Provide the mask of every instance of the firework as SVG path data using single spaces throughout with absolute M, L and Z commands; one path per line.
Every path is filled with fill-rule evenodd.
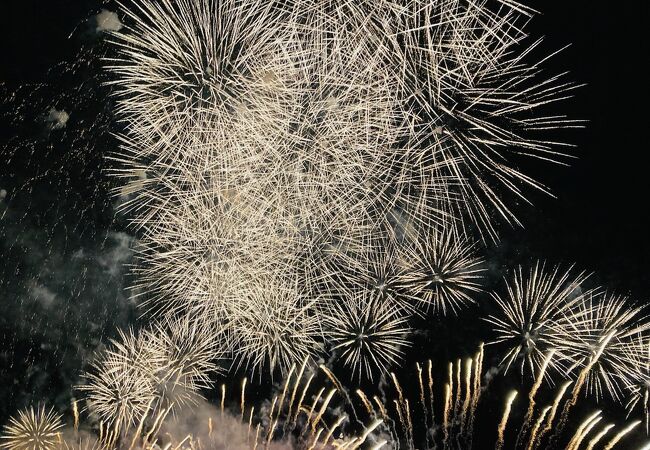
M 388 366 L 399 362 L 403 354 L 403 348 L 410 344 L 408 337 L 410 330 L 407 324 L 407 319 L 401 310 L 384 297 L 367 293 L 357 293 L 352 298 L 339 302 L 333 302 L 326 314 L 326 331 L 327 341 L 331 342 L 332 351 L 339 354 L 345 365 L 352 368 L 353 375 L 364 376 L 372 379 L 373 373 L 377 371 L 381 373 L 385 372 Z
M 645 418 L 646 433 L 650 433 L 650 343 L 647 337 L 642 334 L 635 335 L 625 348 L 625 358 L 627 361 L 627 366 L 632 369 L 632 376 L 626 375 L 624 378 L 627 382 L 624 387 L 627 400 L 626 407 L 628 411 L 628 416 L 637 408 L 641 409 Z
M 558 343 L 558 348 L 573 365 L 568 370 L 585 366 L 590 368 L 585 374 L 584 380 L 588 392 L 599 399 L 606 393 L 618 401 L 622 400 L 622 387 L 634 385 L 636 374 L 642 367 L 629 358 L 633 337 L 650 329 L 650 323 L 645 320 L 643 307 L 635 307 L 625 298 L 608 295 L 604 293 L 593 293 L 588 295 L 567 315 L 560 321 L 558 329 L 561 333 L 561 339 Z
M 203 322 L 197 322 L 187 317 L 168 319 L 138 333 L 120 333 L 120 339 L 112 341 L 112 346 L 95 361 L 92 370 L 86 374 L 87 382 L 79 388 L 87 394 L 88 409 L 117 434 L 137 423 L 143 421 L 148 414 L 160 411 L 174 411 L 201 398 L 199 391 L 211 386 L 210 376 L 220 369 L 214 364 L 222 351 L 219 347 L 220 342 L 212 341 L 213 330 L 209 330 Z
M 573 276 L 571 268 L 562 271 L 559 266 L 548 268 L 542 263 L 538 263 L 527 273 L 520 267 L 515 271 L 512 282 L 506 282 L 507 296 L 503 297 L 495 293 L 491 294 L 499 310 L 484 319 L 492 325 L 497 336 L 492 342 L 508 348 L 502 362 L 507 371 L 513 364 L 518 363 L 522 374 L 526 368 L 533 375 L 543 365 L 547 352 L 561 348 L 562 340 L 562 319 L 566 318 L 570 321 L 576 305 L 582 301 L 588 293 L 582 290 L 581 285 L 588 277 L 583 273 Z M 548 364 L 555 370 L 566 373 L 558 354 Z
M 465 238 L 458 237 L 452 232 L 441 233 L 432 232 L 424 239 L 415 240 L 402 258 L 404 264 L 403 275 L 401 281 L 408 296 L 417 304 L 427 310 L 432 309 L 434 313 L 446 315 L 447 311 L 456 314 L 461 307 L 468 303 L 474 303 L 470 294 L 481 291 L 479 282 L 483 270 L 482 265 L 483 260 L 475 255 L 476 247 Z
M 19 412 L 18 417 L 11 418 L 9 424 L 4 427 L 0 442 L 0 446 L 9 450 L 53 450 L 58 448 L 61 442 L 61 438 L 60 431 L 63 425 L 60 415 L 56 413 L 53 409 L 46 410 L 44 405 L 36 409 L 32 408 Z
M 536 450 L 559 444 L 559 448 L 576 449 L 583 443 L 592 449 L 600 441 L 609 449 L 616 447 L 640 422 L 634 421 L 622 426 L 611 424 L 600 426 L 603 415 L 599 410 L 583 417 L 573 417 L 571 426 L 564 424 L 558 435 L 548 436 L 550 429 L 559 427 L 556 410 L 573 400 L 564 396 L 570 383 L 566 383 L 558 390 L 553 403 L 535 407 L 535 398 L 544 376 L 542 372 L 536 374 L 536 381 L 528 396 L 530 414 L 521 414 L 526 406 L 513 389 L 505 400 L 503 413 L 495 418 L 491 408 L 482 404 L 485 388 L 480 384 L 483 377 L 483 346 L 475 356 L 447 364 L 447 374 L 435 372 L 431 361 L 417 365 L 419 391 L 413 392 L 407 384 L 402 385 L 395 374 L 391 372 L 389 384 L 382 387 L 381 401 L 377 395 L 367 395 L 358 389 L 358 398 L 364 407 L 359 413 L 334 374 L 324 366 L 314 368 L 306 358 L 299 366 L 293 364 L 270 401 L 261 407 L 246 404 L 244 394 L 247 378 L 241 384 L 241 392 L 237 389 L 229 390 L 222 384 L 221 410 L 204 402 L 180 405 L 175 417 L 169 416 L 170 408 L 157 412 L 147 411 L 139 421 L 125 421 L 126 428 L 118 432 L 100 424 L 98 445 L 91 437 L 56 438 L 55 446 L 38 448 L 107 448 L 116 449 L 139 448 L 150 450 L 163 447 L 196 449 L 228 446 L 220 431 L 223 425 L 233 433 L 230 443 L 237 448 L 275 447 L 290 436 L 300 448 L 358 448 L 367 445 L 376 448 L 386 445 L 413 450 L 417 448 L 474 448 L 475 423 L 493 423 L 494 448 L 521 448 Z M 31 420 L 25 412 L 6 427 L 3 439 L 13 439 L 18 422 L 30 423 L 50 416 L 40 411 Z M 434 400 L 433 391 L 445 393 L 439 397 L 443 414 L 440 418 L 435 411 L 441 411 Z M 236 414 L 230 414 L 224 406 L 231 398 Z M 443 386 L 434 386 L 434 378 L 447 380 Z M 52 439 L 60 425 L 59 421 L 48 436 Z M 356 423 L 350 421 L 346 411 L 352 412 Z M 479 447 L 484 448 L 489 445 L 488 441 L 481 440 Z M 509 446 L 518 433 L 518 439 L 514 447 Z M 423 419 L 424 429 L 414 420 Z M 421 367 L 427 367 L 426 375 L 422 372 Z M 417 401 L 412 401 L 411 394 L 415 394 Z M 15 446 L 10 448 L 33 448 Z
M 219 360 L 219 355 L 223 352 L 220 347 L 221 341 L 213 342 L 215 333 L 207 328 L 204 323 L 195 321 L 186 316 L 173 320 L 169 319 L 162 323 L 156 323 L 151 329 L 146 331 L 144 338 L 149 356 L 148 369 L 154 382 L 154 388 L 159 398 L 157 407 L 177 409 L 188 403 L 195 403 L 200 397 L 198 392 L 211 386 L 210 375 L 218 373 L 219 369 L 215 362 Z
M 393 374 L 395 417 L 391 418 L 390 410 L 381 408 L 381 416 L 388 428 L 387 432 L 393 440 L 405 443 L 407 449 L 426 448 L 494 448 L 506 448 L 534 450 L 548 448 L 559 448 L 576 449 L 586 442 L 587 448 L 594 448 L 598 442 L 605 443 L 613 448 L 638 425 L 638 421 L 620 425 L 610 424 L 599 426 L 603 416 L 601 411 L 596 411 L 584 417 L 571 416 L 571 427 L 561 425 L 556 413 L 563 405 L 573 401 L 570 397 L 566 398 L 565 394 L 571 382 L 565 382 L 558 390 L 552 403 L 536 407 L 536 396 L 542 388 L 543 371 L 537 372 L 535 384 L 529 389 L 528 402 L 528 413 L 523 414 L 526 403 L 519 398 L 518 390 L 511 390 L 504 400 L 503 412 L 495 417 L 491 404 L 483 409 L 481 402 L 485 394 L 485 387 L 481 387 L 483 353 L 481 348 L 478 354 L 462 363 L 460 359 L 448 365 L 447 380 L 441 391 L 442 420 L 436 424 L 433 396 L 430 402 L 410 402 Z M 494 441 L 489 442 L 484 440 L 474 445 L 475 422 L 486 423 L 494 423 Z M 409 422 L 408 417 L 429 417 L 434 422 L 422 429 Z M 424 383 L 420 383 L 418 397 L 425 398 Z M 561 432 L 549 437 L 548 432 L 559 427 Z M 607 442 L 605 436 L 611 433 L 612 437 Z M 369 415 L 376 414 L 369 410 Z
M 161 315 L 202 311 L 206 321 L 228 329 L 229 348 L 237 348 L 249 364 L 287 367 L 305 355 L 305 348 L 283 342 L 301 335 L 312 345 L 315 327 L 322 326 L 321 308 L 304 307 L 308 300 L 328 296 L 347 297 L 349 284 L 369 286 L 404 307 L 455 313 L 479 290 L 480 260 L 463 234 L 475 224 L 485 237 L 497 235 L 490 213 L 494 210 L 509 222 L 516 222 L 514 214 L 501 200 L 500 191 L 508 190 L 523 198 L 520 184 L 543 187 L 511 166 L 510 153 L 522 153 L 543 159 L 556 159 L 549 142 L 536 138 L 540 129 L 574 124 L 561 118 L 521 116 L 564 97 L 574 86 L 556 77 L 543 78 L 538 64 L 523 61 L 532 49 L 523 45 L 523 26 L 531 12 L 512 2 L 459 3 L 447 0 L 433 4 L 413 0 L 401 5 L 388 1 L 335 4 L 318 0 L 299 0 L 277 4 L 254 0 L 154 2 L 143 0 L 126 13 L 129 19 L 123 32 L 112 34 L 118 56 L 108 60 L 124 129 L 114 175 L 126 180 L 130 200 L 124 205 L 143 234 L 139 283 L 148 294 L 147 306 Z M 266 289 L 300 285 L 297 293 L 259 294 Z M 376 232 L 387 238 L 386 250 L 378 250 L 373 242 Z M 280 312 L 260 319 L 268 304 L 276 305 Z M 296 324 L 287 325 L 286 312 L 297 312 Z M 350 261 L 351 277 L 341 267 Z M 331 282 L 346 279 L 340 287 Z
M 375 237 L 357 248 L 349 246 L 334 253 L 328 262 L 328 266 L 325 270 L 322 291 L 333 297 L 349 297 L 364 292 L 384 299 L 388 302 L 396 304 L 412 313 L 413 308 L 403 288 L 404 284 L 402 278 L 404 274 L 399 262 L 399 257 L 396 244 L 378 230 L 376 234 L 382 238 Z
M 138 338 L 133 332 L 126 333 L 120 332 L 120 340 L 114 340 L 112 348 L 98 356 L 90 372 L 86 374 L 86 383 L 80 387 L 81 391 L 85 392 L 89 410 L 110 428 L 119 433 L 141 420 L 148 412 L 156 396 L 149 363 L 148 350 L 144 344 L 143 340 Z
M 519 224 L 508 197 L 526 202 L 526 187 L 548 192 L 545 186 L 516 169 L 519 156 L 563 164 L 566 156 L 542 134 L 547 129 L 580 126 L 579 122 L 546 113 L 546 107 L 570 96 L 575 84 L 543 71 L 544 58 L 532 59 L 540 41 L 526 42 L 525 26 L 534 12 L 511 0 L 391 0 L 334 2 L 319 0 L 138 0 L 127 13 L 126 31 L 112 34 L 116 57 L 106 59 L 118 104 L 121 150 L 113 156 L 113 175 L 125 183 L 117 190 L 140 235 L 138 285 L 155 322 L 139 332 L 123 332 L 95 362 L 83 387 L 91 417 L 99 422 L 99 441 L 107 447 L 188 448 L 223 445 L 215 436 L 216 415 L 208 417 L 203 431 L 173 435 L 170 419 L 196 409 L 226 356 L 255 372 L 281 373 L 285 378 L 278 393 L 258 410 L 246 406 L 247 377 L 237 395 L 237 420 L 247 423 L 246 445 L 267 447 L 291 434 L 305 449 L 379 447 L 385 446 L 471 448 L 482 394 L 483 346 L 475 357 L 451 361 L 440 372 L 446 382 L 434 396 L 433 362 L 417 366 L 418 390 L 415 402 L 392 368 L 400 364 L 411 333 L 408 321 L 416 314 L 454 315 L 479 295 L 483 264 L 471 235 L 497 240 L 499 223 Z M 608 392 L 616 401 L 627 395 L 629 412 L 642 406 L 648 427 L 648 328 L 640 309 L 622 299 L 582 289 L 587 275 L 539 263 L 527 272 L 518 268 L 503 295 L 492 294 L 496 311 L 484 319 L 495 328 L 494 344 L 507 348 L 501 366 L 530 372 L 535 378 L 526 398 L 511 390 L 494 431 L 496 449 L 507 445 L 514 430 L 517 448 L 535 449 L 565 444 L 568 450 L 600 443 L 614 426 L 601 427 L 602 412 L 591 413 L 568 435 L 570 413 L 582 390 L 599 400 Z M 7 448 L 48 447 L 60 426 L 60 419 L 42 409 L 22 414 L 5 429 Z M 360 379 L 381 376 L 381 394 L 354 391 L 368 416 L 358 415 L 349 393 L 323 361 L 319 371 L 308 364 L 328 350 Z M 560 373 L 563 382 L 552 403 L 536 407 L 543 381 Z M 228 416 L 228 390 L 224 381 L 219 392 L 219 419 Z M 633 422 L 604 444 L 611 449 L 639 423 Z M 64 112 L 50 111 L 60 119 L 55 129 L 65 125 Z M 74 431 L 78 433 L 79 411 L 74 403 Z M 528 399 L 524 415 L 515 412 Z

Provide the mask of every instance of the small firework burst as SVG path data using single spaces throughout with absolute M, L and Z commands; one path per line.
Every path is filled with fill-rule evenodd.
M 490 343 L 505 346 L 509 348 L 502 361 L 507 371 L 514 363 L 519 362 L 522 375 L 526 367 L 532 375 L 540 369 L 548 351 L 561 347 L 562 335 L 561 324 L 566 323 L 562 320 L 575 314 L 575 308 L 589 293 L 582 290 L 581 285 L 588 277 L 583 273 L 572 275 L 572 267 L 564 271 L 558 266 L 547 268 L 545 264 L 539 262 L 526 274 L 521 266 L 517 268 L 511 282 L 506 281 L 507 295 L 503 297 L 496 293 L 491 294 L 499 310 L 483 319 L 492 324 L 497 337 Z M 551 367 L 564 372 L 559 358 L 554 358 L 551 362 Z
M 426 311 L 431 310 L 436 314 L 446 315 L 448 311 L 455 315 L 461 307 L 474 301 L 470 295 L 481 291 L 479 281 L 484 270 L 482 266 L 483 260 L 476 255 L 476 245 L 470 242 L 467 238 L 459 237 L 454 233 L 448 232 L 444 233 L 430 232 L 426 239 L 416 240 L 411 244 L 400 258 L 400 262 L 403 266 L 401 283 L 408 297 Z
M 145 416 L 156 397 L 155 388 L 151 375 L 149 350 L 146 346 L 144 340 L 132 332 L 120 332 L 120 339 L 112 341 L 113 346 L 100 355 L 94 363 L 90 372 L 86 374 L 86 383 L 79 387 L 81 391 L 85 392 L 89 411 L 111 428 L 120 432 L 135 424 Z
M 644 307 L 633 307 L 628 299 L 600 292 L 587 295 L 572 310 L 565 313 L 563 318 L 558 321 L 559 339 L 557 343 L 558 350 L 571 364 L 568 370 L 589 367 L 585 380 L 587 392 L 599 400 L 606 393 L 617 401 L 622 401 L 622 387 L 634 384 L 637 367 L 629 357 L 633 338 L 639 333 L 646 333 L 650 328 L 650 323 L 644 320 Z
M 403 348 L 411 345 L 408 338 L 410 331 L 407 322 L 407 317 L 399 307 L 388 298 L 366 292 L 358 292 L 341 301 L 332 300 L 327 308 L 326 317 L 326 335 L 332 346 L 332 351 L 338 352 L 345 365 L 352 368 L 354 374 L 372 379 L 375 372 L 384 373 L 390 365 L 399 363 L 403 354 Z
M 46 410 L 45 406 L 41 406 L 36 409 L 32 408 L 19 412 L 18 417 L 12 417 L 8 425 L 5 426 L 1 438 L 0 445 L 4 448 L 10 450 L 53 450 L 58 448 L 61 443 L 61 438 L 60 431 L 63 425 L 60 415 L 52 409 Z
M 414 312 L 413 302 L 407 298 L 402 279 L 404 272 L 400 264 L 396 245 L 386 238 L 381 239 L 373 238 L 355 252 L 337 252 L 329 263 L 329 267 L 325 270 L 327 279 L 322 289 L 327 295 L 342 298 L 349 298 L 360 292 L 367 292 L 395 303 L 409 312 Z

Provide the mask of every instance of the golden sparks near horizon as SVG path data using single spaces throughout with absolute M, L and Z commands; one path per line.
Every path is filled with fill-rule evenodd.
M 190 434 L 182 434 L 170 407 L 156 411 L 150 407 L 134 424 L 122 429 L 107 426 L 97 439 L 90 439 L 76 429 L 62 437 L 60 417 L 51 413 L 23 413 L 4 431 L 2 447 L 12 449 L 136 449 L 154 450 L 159 448 L 174 449 L 199 450 L 203 448 L 220 448 L 220 434 L 225 423 L 239 423 L 243 448 L 266 448 L 274 442 L 283 443 L 293 440 L 297 448 L 400 448 L 473 448 L 474 425 L 490 418 L 481 416 L 490 410 L 480 408 L 483 389 L 481 380 L 487 374 L 483 367 L 484 354 L 482 344 L 474 356 L 440 366 L 448 373 L 435 371 L 431 360 L 414 365 L 417 377 L 422 379 L 416 392 L 406 389 L 395 374 L 391 372 L 389 389 L 381 393 L 383 400 L 373 394 L 372 401 L 362 390 L 357 390 L 357 401 L 350 398 L 341 382 L 323 365 L 314 367 L 307 358 L 300 365 L 293 365 L 273 397 L 270 407 L 257 412 L 255 406 L 247 405 L 243 394 L 250 381 L 245 377 L 239 384 L 240 390 L 221 385 L 220 406 L 209 407 L 209 414 L 201 416 L 205 422 L 196 424 Z M 505 397 L 504 410 L 494 428 L 494 449 L 503 448 L 510 435 L 518 436 L 516 448 L 540 450 L 553 443 L 557 436 L 547 434 L 548 430 L 558 427 L 565 418 L 558 418 L 556 411 L 564 405 L 571 404 L 573 398 L 564 396 L 570 381 L 558 389 L 554 402 L 537 408 L 535 399 L 543 373 L 539 373 L 528 395 L 528 413 L 523 415 L 526 405 L 515 402 L 519 392 L 513 390 Z M 569 449 L 577 449 L 585 441 L 590 449 L 600 442 L 612 450 L 641 422 L 633 421 L 627 424 L 608 424 L 601 426 L 602 411 L 595 411 L 578 423 L 574 429 L 567 426 L 561 437 Z M 50 447 L 26 447 L 36 434 L 51 443 Z M 360 426 L 351 427 L 351 417 L 343 411 L 351 411 Z M 433 378 L 446 381 L 442 387 L 437 385 Z M 434 402 L 434 391 L 445 394 L 436 397 L 439 402 Z M 38 434 L 24 430 L 41 430 Z M 443 416 L 436 415 L 442 408 Z

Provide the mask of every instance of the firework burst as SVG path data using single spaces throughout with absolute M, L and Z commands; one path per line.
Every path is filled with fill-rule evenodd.
M 110 427 L 120 432 L 133 425 L 145 415 L 156 398 L 155 389 L 150 375 L 148 351 L 143 341 L 131 332 L 127 333 L 120 332 L 120 340 L 113 340 L 113 346 L 105 352 L 94 362 L 92 370 L 86 376 L 86 383 L 80 387 L 81 392 L 85 392 L 89 410 Z
M 622 387 L 634 384 L 638 368 L 642 370 L 642 365 L 638 366 L 629 358 L 633 343 L 633 338 L 639 333 L 646 333 L 650 328 L 650 324 L 645 319 L 643 307 L 633 307 L 627 299 L 602 293 L 592 293 L 579 302 L 574 309 L 559 322 L 560 339 L 557 344 L 560 352 L 572 363 L 569 370 L 585 367 L 589 367 L 585 380 L 587 392 L 599 399 L 606 393 L 618 401 L 622 400 Z
M 144 339 L 147 347 L 149 356 L 148 369 L 154 382 L 154 388 L 158 398 L 158 408 L 178 409 L 189 403 L 195 403 L 200 397 L 199 393 L 201 389 L 208 389 L 211 385 L 210 375 L 219 372 L 219 368 L 214 362 L 219 360 L 221 352 L 221 341 L 214 342 L 215 333 L 208 329 L 204 322 L 197 322 L 186 316 L 175 319 L 169 319 L 161 323 L 156 323 L 151 329 L 146 331 Z
M 352 368 L 354 374 L 372 379 L 374 372 L 384 373 L 390 365 L 398 363 L 403 355 L 403 348 L 410 345 L 408 338 L 410 330 L 407 324 L 407 318 L 402 310 L 387 298 L 382 296 L 362 292 L 350 295 L 353 297 L 339 302 L 333 300 L 326 314 L 326 332 L 327 340 L 331 343 L 333 351 L 339 354 L 345 365 Z
M 484 270 L 482 258 L 476 256 L 476 246 L 463 237 L 457 237 L 455 233 L 450 232 L 442 233 L 431 232 L 426 239 L 417 239 L 409 246 L 401 260 L 404 265 L 401 280 L 403 286 L 409 298 L 427 311 L 432 309 L 434 313 L 446 315 L 448 311 L 454 314 L 463 306 L 474 301 L 470 295 L 481 291 L 479 281 Z
M 176 411 L 186 405 L 195 403 L 200 397 L 200 390 L 211 386 L 210 376 L 220 370 L 215 363 L 222 353 L 221 347 L 222 341 L 214 341 L 213 329 L 208 329 L 205 321 L 197 322 L 186 316 L 175 318 L 168 318 L 137 334 L 120 332 L 120 339 L 112 340 L 112 346 L 94 362 L 92 370 L 86 374 L 87 382 L 79 388 L 87 394 L 88 410 L 113 429 L 120 433 L 144 418 L 150 412 L 163 410 Z
M 60 415 L 56 413 L 53 409 L 47 410 L 42 406 L 36 409 L 32 408 L 28 410 L 20 411 L 17 418 L 15 417 L 11 418 L 9 424 L 5 426 L 1 438 L 0 445 L 4 448 L 10 450 L 53 450 L 58 448 L 61 443 L 61 438 L 60 431 L 63 425 Z
M 507 370 L 518 361 L 522 375 L 526 367 L 530 373 L 536 373 L 542 365 L 547 353 L 562 346 L 564 319 L 574 317 L 576 307 L 589 293 L 582 290 L 581 285 L 588 277 L 583 273 L 572 275 L 572 268 L 562 271 L 559 266 L 547 268 L 545 264 L 539 262 L 526 274 L 521 266 L 516 270 L 511 282 L 506 281 L 507 295 L 503 297 L 495 293 L 491 294 L 499 311 L 488 316 L 485 320 L 493 325 L 497 337 L 491 342 L 508 348 L 502 362 Z M 559 358 L 555 358 L 551 362 L 552 368 L 567 373 Z

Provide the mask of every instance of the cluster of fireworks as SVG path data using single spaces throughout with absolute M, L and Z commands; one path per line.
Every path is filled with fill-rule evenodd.
M 338 4 L 316 1 L 271 3 L 259 1 L 144 1 L 131 13 L 132 32 L 115 35 L 120 57 L 110 61 L 124 131 L 116 174 L 127 180 L 120 192 L 130 196 L 125 204 L 142 234 L 139 277 L 148 307 L 159 316 L 186 314 L 206 323 L 242 363 L 259 370 L 285 370 L 297 359 L 324 354 L 334 346 L 360 375 L 399 359 L 400 349 L 408 340 L 407 320 L 414 314 L 454 312 L 472 300 L 469 294 L 478 290 L 481 262 L 461 223 L 465 218 L 488 237 L 493 235 L 485 203 L 475 197 L 494 195 L 497 184 L 517 191 L 518 174 L 503 163 L 510 152 L 545 152 L 545 144 L 517 140 L 511 126 L 534 127 L 538 124 L 519 117 L 519 110 L 535 108 L 542 90 L 564 91 L 554 80 L 530 85 L 529 78 L 536 69 L 504 56 L 524 37 L 517 28 L 522 18 L 510 7 L 496 14 L 481 4 L 361 2 Z M 384 310 L 388 323 L 378 326 L 340 317 Z M 492 115 L 509 128 L 477 126 L 473 117 L 480 113 Z M 378 348 L 379 357 L 365 358 L 363 347 Z M 510 85 L 527 85 L 527 94 L 512 94 Z M 444 70 L 426 82 L 417 73 Z M 479 153 L 488 156 L 479 172 L 476 160 Z M 422 48 L 422 39 L 432 39 L 436 48 Z M 503 217 L 511 218 L 508 208 L 500 207 Z
M 141 236 L 136 287 L 153 319 L 148 328 L 123 334 L 95 362 L 84 386 L 89 417 L 96 422 L 99 437 L 73 448 L 216 448 L 211 415 L 202 437 L 164 432 L 167 421 L 199 402 L 226 360 L 259 374 L 283 373 L 285 386 L 265 412 L 245 405 L 246 380 L 241 386 L 240 423 L 247 424 L 245 445 L 255 448 L 289 437 L 302 448 L 472 448 L 483 385 L 483 347 L 475 357 L 450 364 L 442 392 L 436 392 L 431 362 L 417 367 L 418 391 L 410 401 L 390 368 L 398 365 L 411 342 L 413 318 L 452 314 L 475 301 L 485 269 L 480 243 L 498 239 L 498 224 L 519 224 L 508 199 L 525 200 L 526 187 L 546 191 L 544 186 L 517 169 L 517 158 L 526 157 L 561 163 L 565 157 L 543 132 L 580 123 L 546 111 L 549 105 L 567 98 L 575 85 L 560 75 L 547 75 L 534 55 L 541 40 L 528 45 L 524 28 L 534 12 L 511 0 L 363 0 L 340 2 L 321 0 L 138 0 L 126 13 L 126 30 L 112 35 L 118 54 L 108 61 L 123 131 L 113 173 L 126 181 L 119 192 Z M 530 270 L 518 268 L 502 293 L 492 293 L 495 309 L 484 319 L 494 327 L 494 346 L 504 350 L 503 370 L 518 366 L 535 380 L 528 393 L 528 409 L 513 441 L 509 419 L 518 394 L 510 393 L 494 438 L 495 449 L 512 444 L 514 448 L 613 448 L 639 421 L 622 428 L 599 427 L 600 411 L 568 432 L 572 408 L 582 393 L 611 398 L 645 414 L 647 429 L 650 392 L 649 324 L 642 309 L 602 290 L 583 288 L 587 275 L 539 263 Z M 16 418 L 5 430 L 5 448 L 55 448 L 72 445 L 58 433 L 61 419 L 41 408 Z M 317 374 L 307 362 L 326 356 L 337 358 L 359 379 L 381 379 L 394 387 L 395 400 L 357 390 L 352 396 L 324 364 L 319 372 L 332 387 L 309 390 Z M 536 408 L 536 396 L 544 380 L 561 385 L 551 404 Z M 227 392 L 222 385 L 221 417 Z
M 495 217 L 516 223 L 503 190 L 521 196 L 523 185 L 542 186 L 517 171 L 509 161 L 515 153 L 555 160 L 550 141 L 536 138 L 538 130 L 573 124 L 559 117 L 530 117 L 530 112 L 563 98 L 574 85 L 554 76 L 540 76 L 540 65 L 523 62 L 537 44 L 525 48 L 523 27 L 531 12 L 511 2 L 406 1 L 332 2 L 308 0 L 275 3 L 255 0 L 140 2 L 129 12 L 130 31 L 114 35 L 119 56 L 109 61 L 124 130 L 116 174 L 127 181 L 120 193 L 130 195 L 126 205 L 142 235 L 139 278 L 146 304 L 159 318 L 187 314 L 208 327 L 237 360 L 255 370 L 286 371 L 292 362 L 334 350 L 361 376 L 397 360 L 409 337 L 407 323 L 413 315 L 454 313 L 473 299 L 483 267 L 469 235 L 473 231 L 485 239 L 496 238 Z

